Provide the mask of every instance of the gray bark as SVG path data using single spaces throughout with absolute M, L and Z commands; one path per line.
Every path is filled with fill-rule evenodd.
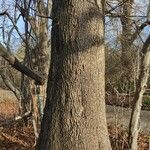
M 139 121 L 140 117 L 141 108 L 142 104 L 142 101 L 143 95 L 147 86 L 147 83 L 149 75 L 150 59 L 150 46 L 149 48 L 150 42 L 150 35 L 149 35 L 146 41 L 143 46 L 141 54 L 141 62 L 139 75 L 136 87 L 136 91 L 134 96 L 133 105 L 131 116 L 129 127 L 129 145 L 131 150 L 137 150 L 138 148 L 138 142 L 137 144 L 138 135 L 140 127 Z
M 53 16 L 52 31 L 52 42 L 51 63 L 48 82 L 47 99 L 39 138 L 38 142 L 37 149 L 42 150 L 107 150 L 111 149 L 107 128 L 105 109 L 105 67 L 104 44 L 104 30 L 102 4 L 97 5 L 96 1 L 88 0 L 81 1 L 73 0 L 67 0 L 63 1 L 57 0 L 53 0 L 52 12 Z

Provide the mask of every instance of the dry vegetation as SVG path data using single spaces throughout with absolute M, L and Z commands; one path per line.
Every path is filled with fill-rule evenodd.
M 25 126 L 23 122 L 21 122 L 11 125 L 6 126 L 8 127 L 0 127 L 0 149 L 3 150 L 29 150 L 27 149 L 33 150 L 34 148 L 34 135 L 32 125 Z M 18 115 L 18 104 L 14 96 L 10 92 L 6 91 L 0 90 L 1 95 L 0 102 L 0 121 L 1 123 L 6 121 L 6 120 L 14 117 Z M 7 100 L 6 98 L 7 96 Z
M 110 125 L 108 127 L 110 135 L 110 139 L 112 146 L 113 150 L 129 150 L 127 139 L 128 139 L 128 135 L 127 131 L 122 130 L 122 128 L 121 127 L 117 127 L 113 125 L 114 126 Z M 138 140 L 139 148 L 139 150 L 149 150 L 150 148 L 149 141 L 150 143 L 149 139 L 149 135 L 145 134 L 140 134 L 140 136 Z
M 11 118 L 18 114 L 18 104 L 16 99 L 13 93 L 9 91 L 0 89 L 0 120 L 1 122 L 6 120 L 7 119 Z
M 16 124 L 16 125 L 8 127 L 1 129 L 0 134 L 0 146 L 2 150 L 28 150 L 28 149 L 32 150 L 36 149 L 34 147 L 34 135 L 32 126 L 30 125 L 26 127 L 27 126 L 23 126 L 20 124 Z
M 3 150 L 29 150 L 27 149 L 34 150 L 35 148 L 35 142 L 32 124 L 30 124 L 27 126 L 25 126 L 23 122 L 21 122 L 11 125 L 6 126 L 8 127 L 0 127 L 0 149 Z M 8 95 L 7 99 L 8 97 L 7 101 L 5 98 L 4 100 L 0 102 L 0 121 L 3 122 L 7 119 L 11 118 L 17 115 L 18 113 L 18 104 L 15 102 L 17 102 L 13 96 L 13 95 L 8 94 L 7 91 L 3 92 L 3 98 Z M 126 131 L 123 130 L 119 127 L 109 125 L 109 130 L 111 142 L 113 149 L 114 150 L 128 150 L 128 146 L 127 139 L 128 135 Z M 145 135 L 141 134 L 139 140 L 139 150 L 149 150 L 150 145 L 149 144 L 150 138 L 149 140 L 149 135 Z

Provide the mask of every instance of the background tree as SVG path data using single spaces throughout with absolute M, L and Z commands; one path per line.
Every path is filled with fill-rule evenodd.
M 138 148 L 138 136 L 140 128 L 139 119 L 140 121 L 140 115 L 142 104 L 143 97 L 144 93 L 146 90 L 148 82 L 149 75 L 150 61 L 150 35 L 149 35 L 143 45 L 143 47 L 140 53 L 140 63 L 139 74 L 137 82 L 135 94 L 134 93 L 133 105 L 130 122 L 129 127 L 129 145 L 131 150 L 137 150 Z M 150 0 L 149 3 L 147 11 L 147 22 L 149 22 L 150 8 Z
M 143 48 L 141 52 L 141 63 L 140 67 L 139 76 L 137 83 L 136 91 L 134 95 L 133 104 L 133 106 L 131 116 L 129 127 L 129 145 L 131 149 L 132 150 L 137 150 L 138 148 L 138 135 L 140 128 L 139 119 L 140 121 L 140 115 L 142 103 L 143 95 L 146 89 L 147 85 L 147 83 L 149 75 L 150 57 L 149 47 L 150 43 L 150 37 L 149 35 L 143 46 Z
M 51 5 L 51 1 L 50 0 L 46 2 L 42 1 L 36 1 L 36 2 L 32 0 L 26 1 L 19 1 L 15 0 L 13 4 L 13 10 L 14 8 L 16 13 L 11 13 L 15 16 L 12 18 L 8 11 L 7 12 L 4 8 L 4 17 L 8 18 L 12 24 L 12 28 L 10 31 L 12 32 L 8 35 L 8 39 L 7 41 L 11 42 L 10 37 L 12 36 L 11 34 L 14 29 L 20 37 L 22 41 L 24 49 L 25 53 L 23 63 L 31 69 L 37 72 L 46 79 L 47 77 L 49 66 L 49 61 L 50 47 L 49 40 L 50 42 L 49 36 L 48 25 L 49 27 L 49 22 L 48 17 L 49 19 L 51 8 L 50 10 Z M 29 111 L 33 111 L 33 120 L 35 119 L 36 123 L 33 124 L 37 124 L 37 118 L 41 116 L 42 114 L 42 106 L 39 113 L 38 109 L 37 98 L 40 102 L 40 106 L 42 104 L 44 108 L 46 86 L 47 84 L 42 85 L 44 86 L 35 86 L 36 83 L 32 81 L 33 80 L 28 77 L 24 76 L 24 74 L 22 74 L 21 84 L 19 85 L 18 92 L 14 86 L 13 88 L 8 87 L 17 95 L 17 98 L 20 97 L 21 103 L 21 114 L 23 114 Z M 21 33 L 21 32 L 18 28 L 17 22 L 21 22 L 24 29 L 25 34 Z M 6 45 L 7 45 L 7 49 L 10 49 L 9 45 L 11 44 L 7 42 Z M 35 88 L 40 88 L 40 93 L 37 93 L 37 89 Z M 34 90 L 37 97 L 36 98 L 33 94 L 33 90 Z M 9 86 L 10 84 L 12 82 L 9 82 Z M 1 70 L 1 74 L 3 73 Z M 17 14 L 18 17 L 16 17 Z M 13 83 L 11 86 L 12 87 Z
M 138 149 L 137 138 L 138 140 L 138 134 L 140 127 L 139 122 L 141 109 L 142 105 L 143 95 L 146 90 L 149 73 L 149 57 L 150 59 L 149 52 L 149 34 L 147 39 L 145 41 L 146 34 L 141 32 L 145 29 L 145 27 L 149 25 L 149 17 L 147 17 L 147 15 L 149 16 L 149 8 L 144 10 L 147 10 L 143 13 L 146 15 L 140 15 L 139 10 L 137 13 L 135 7 L 134 9 L 135 3 L 132 1 L 123 1 L 123 13 L 119 14 L 111 14 L 113 18 L 114 17 L 120 17 L 121 19 L 122 26 L 121 47 L 122 50 L 121 59 L 120 58 L 124 71 L 123 69 L 123 74 L 121 82 L 126 82 L 127 79 L 128 83 L 134 84 L 131 82 L 133 81 L 133 77 L 135 77 L 135 82 L 136 86 L 133 91 L 135 90 L 132 102 L 132 109 L 131 118 L 129 126 L 129 148 L 134 150 Z M 114 67 L 110 69 L 114 71 L 117 67 L 116 68 L 117 65 L 120 69 L 119 63 L 115 66 L 116 62 L 114 62 Z M 110 60 L 108 61 L 115 60 L 111 58 L 111 57 L 116 58 L 111 53 Z M 127 91 L 130 91 L 130 86 L 127 86 Z M 140 45 L 139 43 L 142 39 L 142 43 Z M 118 53 L 118 57 L 117 58 L 119 58 L 120 54 Z M 133 54 L 132 50 L 135 49 Z M 112 86 L 111 83 L 108 87 Z M 117 94 L 121 94 L 118 92 L 117 90 Z M 118 52 L 113 52 L 116 54 Z M 132 14 L 136 14 L 135 16 Z M 114 89 L 116 90 L 115 86 Z M 111 82 L 113 81 L 112 79 Z
M 122 68 L 124 71 L 123 76 L 123 80 L 127 80 L 125 81 L 129 83 L 130 85 L 130 83 L 133 79 L 129 78 L 132 76 L 130 76 L 133 70 L 133 61 L 134 55 L 132 54 L 131 47 L 133 43 L 130 43 L 130 39 L 132 35 L 132 29 L 133 23 L 131 19 L 133 8 L 132 9 L 133 1 L 134 0 L 123 0 L 122 11 L 122 16 L 120 18 L 122 26 L 121 44 L 122 53 L 121 56 Z M 130 86 L 127 87 L 130 88 Z
M 48 70 L 49 63 L 48 65 L 49 56 L 50 52 L 48 52 L 49 45 L 48 40 L 49 42 L 48 20 L 47 15 L 48 17 L 49 12 L 48 9 L 49 5 L 44 3 L 44 1 L 37 1 L 35 2 L 31 0 L 32 1 L 26 1 L 18 3 L 17 2 L 17 7 L 21 13 L 22 17 L 23 15 L 25 26 L 25 40 L 26 38 L 25 47 L 26 47 L 25 54 L 24 63 L 25 63 L 31 68 L 34 70 L 37 70 L 39 73 L 47 78 Z M 28 99 L 32 99 L 32 96 L 31 89 L 33 89 L 34 85 L 34 83 L 27 78 L 27 79 L 23 77 L 22 80 L 22 91 L 24 91 L 24 98 L 23 102 L 27 100 Z M 45 97 L 45 93 L 46 85 L 47 84 L 43 85 L 44 90 L 45 91 L 41 94 L 44 100 Z M 28 102 L 27 101 L 27 105 L 31 102 L 32 101 Z M 27 106 L 28 110 L 31 107 Z M 40 13 L 41 17 L 38 16 Z

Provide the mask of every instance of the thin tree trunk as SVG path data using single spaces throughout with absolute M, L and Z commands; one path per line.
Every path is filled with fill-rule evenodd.
M 52 27 L 52 42 L 51 65 L 50 69 L 47 93 L 47 99 L 39 138 L 38 142 L 37 149 L 42 150 L 107 150 L 111 149 L 107 128 L 105 108 L 105 74 L 104 37 L 104 30 L 102 6 L 101 2 L 98 4 L 90 0 L 79 1 L 75 0 L 69 0 L 63 1 L 57 0 L 53 0 L 52 13 L 53 20 Z
M 123 16 L 121 17 L 122 29 L 121 43 L 122 49 L 121 59 L 122 67 L 124 71 L 123 75 L 122 79 L 123 77 L 124 82 L 128 82 L 124 84 L 129 84 L 132 78 L 132 80 L 133 80 L 131 75 L 133 70 L 133 59 L 132 55 L 131 48 L 132 43 L 129 42 L 132 40 L 130 40 L 132 36 L 132 29 L 131 24 L 132 24 L 131 20 L 129 16 L 133 15 L 132 14 L 132 10 L 133 0 L 123 0 L 124 3 L 123 8 Z
M 140 114 L 141 110 L 142 102 L 143 95 L 147 86 L 147 83 L 149 75 L 150 57 L 150 52 L 149 48 L 150 40 L 150 34 L 149 36 L 144 44 L 141 54 L 141 64 L 140 68 L 139 77 L 137 82 L 136 91 L 134 96 L 133 105 L 131 116 L 129 127 L 129 146 L 131 150 L 136 150 L 138 149 L 138 145 L 137 142 L 139 130 L 140 124 L 139 125 Z
M 46 8 L 44 0 L 37 0 L 34 4 L 34 6 L 36 10 L 35 16 L 30 16 L 29 12 L 29 8 L 33 6 L 29 6 L 28 1 L 24 3 L 24 8 L 23 8 L 18 5 L 18 8 L 23 16 L 25 17 L 25 21 L 26 37 L 26 53 L 25 58 L 26 64 L 32 68 L 34 70 L 38 71 L 42 77 L 43 76 L 45 79 L 45 81 L 43 85 L 41 85 L 40 89 L 40 97 L 43 97 L 40 99 L 40 103 L 37 102 L 37 93 L 33 93 L 33 88 L 34 90 L 37 83 L 33 83 L 30 79 L 23 76 L 22 79 L 22 88 L 23 94 L 25 98 L 22 100 L 22 104 L 25 112 L 26 111 L 32 109 L 32 111 L 33 125 L 36 138 L 38 137 L 38 131 L 37 129 L 40 123 L 42 118 L 41 117 L 43 116 L 40 116 L 38 111 L 38 107 L 40 107 L 41 114 L 44 113 L 42 109 L 45 103 L 47 79 L 49 66 L 49 54 L 48 50 L 49 46 L 48 41 L 49 40 L 48 35 L 48 19 L 43 17 L 38 17 L 38 13 L 42 16 L 47 16 L 47 9 L 48 5 Z M 35 37 L 37 41 L 36 46 L 35 44 L 33 49 L 30 48 L 34 46 L 30 44 L 30 38 L 29 32 L 29 28 L 28 24 L 32 25 L 31 26 L 32 32 Z M 27 15 L 24 15 L 26 11 Z M 43 106 L 38 106 L 38 105 L 42 105 Z

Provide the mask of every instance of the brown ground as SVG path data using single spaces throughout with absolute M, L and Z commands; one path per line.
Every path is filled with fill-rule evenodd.
M 6 126 L 8 127 L 0 127 L 0 150 L 34 150 L 35 148 L 34 146 L 35 142 L 33 130 L 33 128 L 31 124 L 27 126 L 24 126 L 23 123 L 15 123 L 17 124 Z M 128 136 L 126 131 L 124 131 L 119 127 L 117 127 L 113 125 L 109 125 L 108 127 L 109 129 L 110 137 L 113 150 L 128 150 L 127 137 Z M 11 118 L 17 115 L 18 113 L 18 106 L 16 102 L 15 101 L 5 100 L 1 102 L 0 103 L 0 121 L 3 122 L 7 120 L 5 119 Z M 149 150 L 150 144 L 149 146 L 150 142 L 149 135 L 143 134 L 145 135 L 140 135 L 139 142 L 139 150 Z
M 15 125 L 13 126 L 1 129 L 0 134 L 0 146 L 1 150 L 27 150 L 31 149 L 29 150 L 33 150 L 35 149 L 34 146 L 34 135 L 32 126 L 30 125 L 27 127 L 19 125 Z

